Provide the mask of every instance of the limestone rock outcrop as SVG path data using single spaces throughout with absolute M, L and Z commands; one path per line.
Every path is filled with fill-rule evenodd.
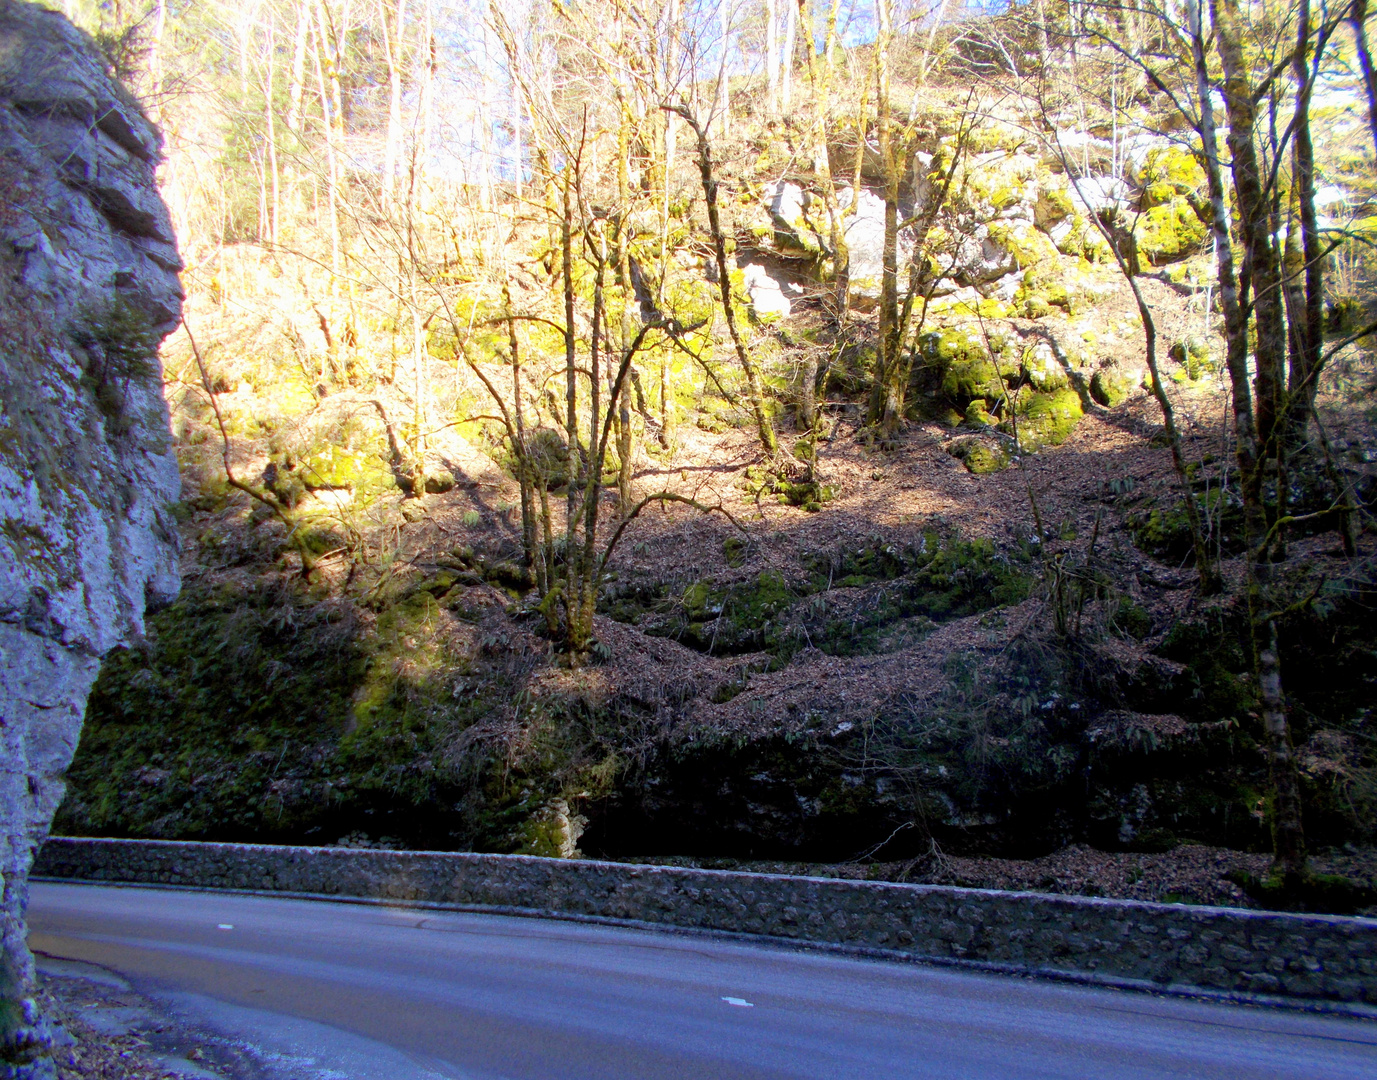
M 173 229 L 154 182 L 161 139 L 130 95 L 110 76 L 94 44 L 59 15 L 17 0 L 0 0 L 0 740 L 0 878 L 0 1078 L 53 1076 L 48 1030 L 32 998 L 33 965 L 24 930 L 28 871 L 63 793 L 63 774 L 74 752 L 91 686 L 105 652 L 142 634 L 145 605 L 167 602 L 176 594 L 178 541 L 171 505 L 180 490 L 156 348 L 179 319 L 182 295 Z

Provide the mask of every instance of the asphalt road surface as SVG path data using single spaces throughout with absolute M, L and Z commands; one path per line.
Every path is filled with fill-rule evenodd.
M 478 1080 L 782 1080 L 786 1078 L 980 1078 L 984 1080 L 1175 1078 L 1336 1080 L 1377 1078 L 1377 1021 L 1251 1008 L 735 943 L 708 938 L 556 921 L 195 892 L 34 883 L 29 916 L 33 949 L 50 957 L 99 965 L 124 977 L 138 990 L 227 1036 L 254 1043 L 280 1064 L 280 1076 L 404 1080 L 445 1077 Z

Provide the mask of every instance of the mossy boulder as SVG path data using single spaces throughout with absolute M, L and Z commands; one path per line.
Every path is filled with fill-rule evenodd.
M 1143 209 L 1169 205 L 1178 196 L 1192 196 L 1204 190 L 1207 183 L 1206 175 L 1194 153 L 1178 145 L 1150 150 L 1138 179 L 1143 191 Z
M 1016 145 L 999 147 L 1003 152 L 983 154 L 976 150 L 960 168 L 955 187 L 957 208 L 982 221 L 998 217 L 1006 220 L 1023 220 L 1031 224 L 1041 192 L 1038 180 L 1039 164 L 1036 158 L 1018 150 Z
M 1055 264 L 1059 257 L 1059 252 L 1050 238 L 1028 221 L 992 221 L 988 227 L 988 240 L 1011 255 L 1018 269 L 1024 269 L 1048 262 Z
M 993 356 L 985 355 L 955 361 L 948 368 L 943 380 L 943 390 L 949 397 L 961 401 L 990 398 L 997 398 L 1002 395 L 1004 385 L 999 363 Z
M 793 602 L 795 595 L 778 571 L 766 570 L 751 581 L 716 587 L 708 581 L 695 582 L 685 590 L 681 598 L 682 614 L 674 629 L 676 637 L 685 645 L 716 654 L 735 654 L 761 649 L 769 638 L 769 632 L 780 616 Z
M 553 428 L 541 427 L 530 433 L 527 439 L 527 452 L 528 458 L 538 477 L 551 489 L 567 485 L 570 479 L 568 467 L 568 445 L 564 437 Z
M 1059 252 L 1064 255 L 1078 257 L 1090 263 L 1106 263 L 1112 261 L 1112 251 L 1097 227 L 1092 222 L 1077 214 L 1070 221 L 1052 229 L 1051 236 Z
M 1068 186 L 1063 178 L 1049 176 L 1039 178 L 1037 199 L 1034 205 L 1034 221 L 1036 226 L 1045 233 L 1068 219 L 1074 218 L 1075 208 Z
M 1179 365 L 1181 374 L 1190 380 L 1199 379 L 1220 369 L 1220 360 L 1208 338 L 1200 335 L 1189 335 L 1174 342 L 1169 349 L 1169 357 Z
M 1178 564 L 1194 560 L 1194 548 L 1186 507 L 1183 501 L 1166 506 L 1154 506 L 1135 511 L 1127 519 L 1127 526 L 1136 546 L 1160 559 Z M 1201 514 L 1213 523 L 1215 534 L 1226 552 L 1238 551 L 1242 528 L 1241 506 L 1236 496 L 1219 488 L 1213 488 L 1193 496 L 1199 505 Z
M 1167 202 L 1149 208 L 1137 218 L 1134 228 L 1134 235 L 1140 257 L 1153 265 L 1161 265 L 1193 254 L 1205 240 L 1209 230 L 1189 199 L 1183 196 L 1172 196 Z
M 782 504 L 799 507 L 810 512 L 815 512 L 837 495 L 835 487 L 819 481 L 814 471 L 810 468 L 799 470 L 786 463 L 781 467 L 774 468 L 764 465 L 749 466 L 744 470 L 743 487 L 746 492 L 758 499 L 767 496 Z
M 826 228 L 825 221 L 820 220 L 811 194 L 794 182 L 782 181 L 766 191 L 775 247 L 785 252 L 804 253 L 816 256 L 823 254 L 822 238 Z
M 982 398 L 974 398 L 966 408 L 964 415 L 960 419 L 969 424 L 984 427 L 993 427 L 997 422 L 996 418 L 989 413 L 986 400 Z
M 1053 309 L 1059 309 L 1069 315 L 1081 313 L 1106 298 L 1113 288 L 1097 279 L 1087 261 L 1079 259 L 1075 261 L 1056 259 L 1042 262 L 1024 271 L 1022 281 L 1014 298 L 1014 305 L 1022 310 L 1026 317 L 1039 318 L 1051 313 Z
M 1108 408 L 1114 408 L 1121 404 L 1136 392 L 1141 385 L 1143 376 L 1141 371 L 1117 365 L 1106 365 L 1095 372 L 1091 378 L 1090 391 L 1093 400 Z
M 1039 392 L 1050 392 L 1062 389 L 1069 385 L 1069 377 L 1066 369 L 1057 358 L 1051 346 L 1046 341 L 1039 341 L 1024 351 L 1021 366 L 1021 373 L 1024 380 Z
M 1050 446 L 1060 445 L 1068 438 L 1084 414 L 1079 396 L 1069 388 L 1043 393 L 1024 388 L 1018 395 L 1015 406 L 1015 417 L 1001 424 L 999 430 L 1016 437 L 1020 450 L 1031 452 Z
M 1012 458 L 1008 444 L 1003 440 L 995 437 L 978 435 L 968 435 L 957 438 L 946 446 L 946 452 L 961 461 L 972 474 L 983 475 L 1003 470 L 1010 465 Z
M 1068 294 L 1059 267 L 1053 263 L 1044 263 L 1024 271 L 1023 279 L 1015 296 L 1015 306 L 1025 317 L 1035 319 L 1046 317 L 1052 313 L 1053 308 L 1066 309 L 1070 307 Z
M 1005 380 L 1017 378 L 1020 369 L 1012 338 L 1002 332 L 985 335 L 977 325 L 965 325 L 947 328 L 923 335 L 919 343 L 920 353 L 930 364 L 943 368 L 942 391 L 947 398 L 963 404 L 977 398 L 996 400 L 1004 394 Z

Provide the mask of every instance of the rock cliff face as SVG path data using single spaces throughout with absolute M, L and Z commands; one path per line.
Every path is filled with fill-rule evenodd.
M 14 0 L 0 0 L 0 746 L 0 876 L 0 1077 L 53 1076 L 47 1030 L 31 998 L 33 968 L 24 929 L 28 869 L 64 790 L 62 777 L 76 747 L 89 689 L 106 651 L 142 633 L 145 605 L 169 600 L 177 593 L 177 536 L 169 505 L 180 494 L 156 349 L 180 317 L 179 263 L 170 222 L 154 183 L 160 138 L 127 92 L 109 76 L 93 44 L 60 16 Z

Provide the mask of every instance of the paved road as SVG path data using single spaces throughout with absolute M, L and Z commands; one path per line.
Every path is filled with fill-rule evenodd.
M 295 1073 L 389 1080 L 426 1076 L 489 1080 L 782 1080 L 786 1078 L 1030 1078 L 1209 1078 L 1335 1080 L 1377 1078 L 1377 1022 L 1239 1007 L 738 944 L 703 938 L 553 921 L 191 892 L 35 883 L 30 911 L 31 943 L 42 954 L 104 966 L 203 1022 L 320 1067 Z

